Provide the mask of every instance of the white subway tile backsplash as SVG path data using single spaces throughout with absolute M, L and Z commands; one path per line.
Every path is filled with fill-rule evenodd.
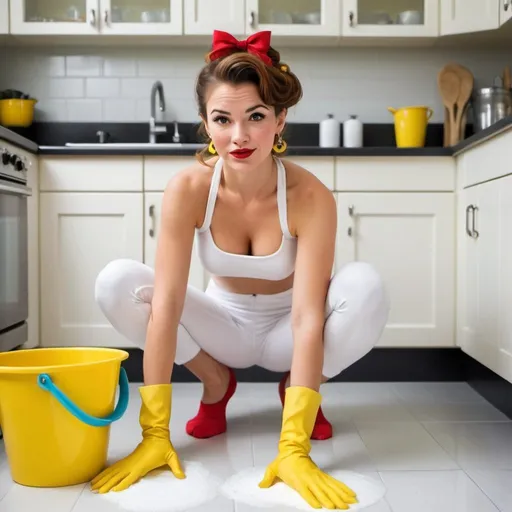
M 100 56 L 74 55 L 66 56 L 66 76 L 81 76 L 83 77 L 100 76 L 102 72 L 102 59 Z
M 162 80 L 167 107 L 164 113 L 157 112 L 158 118 L 167 121 L 196 122 L 198 118 L 194 89 L 197 75 L 204 63 L 205 48 L 156 46 L 130 47 L 44 47 L 23 46 L 9 48 L 0 77 L 0 88 L 18 88 L 38 98 L 36 119 L 43 120 L 148 122 L 150 112 L 150 91 L 155 80 Z M 433 122 L 443 122 L 443 108 L 437 87 L 437 73 L 446 62 L 456 61 L 466 66 L 474 73 L 477 87 L 490 84 L 506 64 L 512 64 L 510 54 L 507 50 L 464 48 L 388 48 L 384 47 L 296 48 L 279 48 L 282 58 L 303 83 L 304 95 L 298 106 L 290 110 L 288 117 L 289 122 L 318 122 L 331 112 L 341 121 L 353 114 L 358 115 L 363 122 L 392 123 L 392 118 L 387 106 L 427 105 L 434 109 Z
M 50 78 L 47 82 L 42 82 L 46 87 L 44 88 L 46 92 L 45 96 L 49 98 L 82 98 L 84 95 L 84 79 L 80 78 Z
M 103 116 L 102 107 L 102 101 L 98 99 L 78 99 L 74 100 L 67 100 L 67 121 L 72 122 L 89 122 L 101 120 Z
M 68 121 L 66 100 L 62 99 L 50 99 L 44 98 L 39 100 L 37 104 L 36 104 L 34 117 L 36 121 L 55 122 L 63 122 Z
M 103 117 L 112 122 L 132 122 L 136 121 L 136 103 L 131 100 L 112 98 L 103 102 Z
M 103 67 L 103 72 L 104 76 L 111 77 L 133 77 L 137 75 L 137 70 L 136 61 L 133 59 L 128 57 L 124 58 L 114 58 L 109 59 L 105 59 Z
M 86 78 L 86 96 L 89 98 L 114 98 L 119 96 L 120 88 L 120 82 L 118 78 Z

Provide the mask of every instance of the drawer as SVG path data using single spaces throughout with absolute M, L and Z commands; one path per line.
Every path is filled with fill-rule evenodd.
M 335 166 L 335 183 L 336 191 L 364 191 L 369 192 L 376 191 L 403 192 L 410 191 L 454 191 L 456 184 L 456 167 L 455 160 L 450 156 L 445 157 L 336 157 Z
M 40 191 L 112 191 L 117 192 L 142 191 L 143 181 L 143 167 L 142 156 L 68 156 L 42 156 L 40 162 Z
M 283 157 L 283 160 L 287 160 L 297 164 L 316 176 L 328 189 L 332 191 L 334 190 L 334 157 L 297 156 L 290 156 L 288 157 Z
M 165 190 L 167 184 L 172 177 L 184 169 L 194 164 L 195 156 L 166 156 L 145 156 L 144 161 L 144 190 L 160 192 Z
M 490 139 L 473 148 L 467 150 L 458 157 L 458 164 L 460 172 L 461 188 L 465 188 L 497 178 L 512 174 L 512 129 Z

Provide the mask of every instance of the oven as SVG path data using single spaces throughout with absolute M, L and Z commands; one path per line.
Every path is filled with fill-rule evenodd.
M 7 351 L 18 347 L 27 341 L 28 331 L 27 321 L 28 317 L 28 231 L 27 208 L 28 199 L 32 194 L 31 190 L 27 185 L 27 171 L 28 161 L 12 147 L 4 147 L 0 140 L 0 351 Z

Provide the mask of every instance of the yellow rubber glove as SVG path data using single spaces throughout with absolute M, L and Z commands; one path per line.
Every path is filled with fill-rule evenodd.
M 98 474 L 91 482 L 91 490 L 103 493 L 110 491 L 121 491 L 126 489 L 149 472 L 157 468 L 168 465 L 175 477 L 181 479 L 185 478 L 178 456 L 170 440 L 169 424 L 170 420 L 172 396 L 172 384 L 167 384 L 159 385 L 141 386 L 139 390 L 142 400 L 139 421 L 142 428 L 142 435 L 143 439 L 131 454 L 115 463 Z
M 264 488 L 270 487 L 279 479 L 299 493 L 312 508 L 342 509 L 349 509 L 349 504 L 357 503 L 356 493 L 345 485 L 319 469 L 309 456 L 311 448 L 310 438 L 321 401 L 321 394 L 309 388 L 298 386 L 292 386 L 286 389 L 285 405 L 283 411 L 282 428 L 277 457 L 267 468 L 259 487 Z

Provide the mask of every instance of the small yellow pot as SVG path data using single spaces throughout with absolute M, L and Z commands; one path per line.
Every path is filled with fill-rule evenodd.
M 429 106 L 409 106 L 396 109 L 388 106 L 388 109 L 394 116 L 395 135 L 397 147 L 422 147 L 425 145 L 427 125 L 434 111 Z
M 2 99 L 0 102 L 0 123 L 5 126 L 27 127 L 32 124 L 34 116 L 34 108 L 37 101 L 36 99 Z

